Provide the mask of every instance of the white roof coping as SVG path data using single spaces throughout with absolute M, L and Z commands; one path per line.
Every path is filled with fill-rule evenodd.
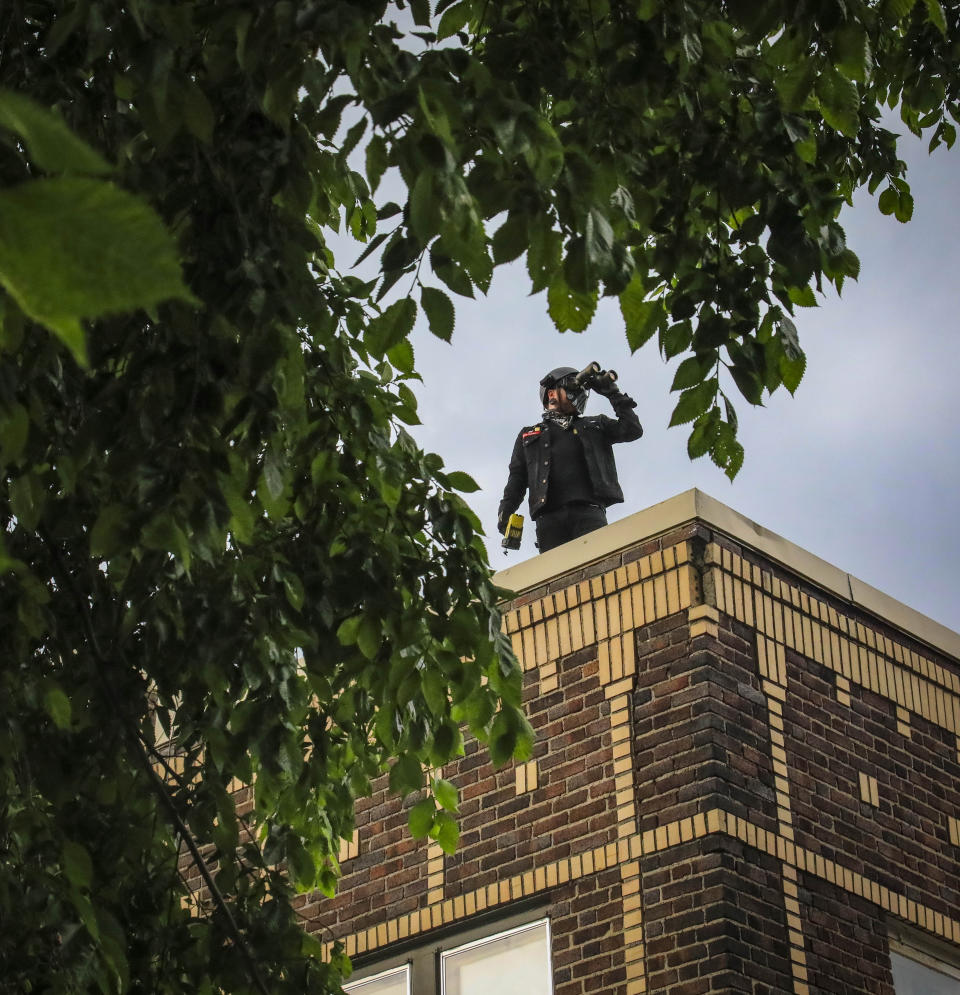
M 499 586 L 519 594 L 544 584 L 557 577 L 695 521 L 700 521 L 799 575 L 819 587 L 864 610 L 949 656 L 960 659 L 960 634 L 933 620 L 756 523 L 698 489 L 691 489 L 582 537 L 497 572 L 493 581 Z

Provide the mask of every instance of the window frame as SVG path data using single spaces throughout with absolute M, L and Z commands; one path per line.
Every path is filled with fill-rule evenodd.
M 504 938 L 541 927 L 545 927 L 546 937 L 547 974 L 549 979 L 549 990 L 547 995 L 553 995 L 552 944 L 552 934 L 549 916 L 545 915 L 538 919 L 472 940 L 461 943 L 454 947 L 442 948 L 438 950 L 439 995 L 447 995 L 447 983 L 444 963 L 446 959 L 462 952 L 493 943 Z
M 358 992 L 358 995 L 363 995 L 363 986 L 385 978 L 392 974 L 398 974 L 402 969 L 406 986 L 405 995 L 412 995 L 412 971 L 410 961 L 406 961 L 401 964 L 386 968 L 376 973 L 358 977 L 351 977 L 343 986 L 343 990 L 350 995 L 354 992 Z
M 443 985 L 441 956 L 444 951 L 456 949 L 488 937 L 498 936 L 546 921 L 551 991 L 553 991 L 553 935 L 549 906 L 541 901 L 518 904 L 509 909 L 483 913 L 414 938 L 391 944 L 392 949 L 352 957 L 355 969 L 348 983 L 365 981 L 408 964 L 410 990 L 418 995 L 440 995 Z
M 911 960 L 931 970 L 944 975 L 960 983 L 960 952 L 950 944 L 899 923 L 890 923 L 888 927 L 888 955 L 896 954 L 904 959 Z

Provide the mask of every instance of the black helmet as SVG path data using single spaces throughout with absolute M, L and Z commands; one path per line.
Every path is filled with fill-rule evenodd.
M 576 378 L 578 371 L 571 367 L 559 367 L 549 372 L 540 382 L 539 395 L 542 407 L 547 408 L 547 393 L 550 388 L 562 387 L 566 392 L 569 399 L 579 413 L 583 415 L 589 394 L 589 391 L 578 383 Z

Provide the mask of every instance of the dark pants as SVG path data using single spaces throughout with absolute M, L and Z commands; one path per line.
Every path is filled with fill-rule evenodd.
M 541 553 L 607 525 L 605 509 L 598 505 L 571 504 L 552 511 L 542 513 L 535 521 L 538 547 Z

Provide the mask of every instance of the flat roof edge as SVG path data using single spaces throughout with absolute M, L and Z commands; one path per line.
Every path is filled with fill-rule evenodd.
M 692 489 L 612 523 L 602 529 L 497 572 L 494 577 L 495 584 L 519 594 L 544 584 L 553 578 L 598 561 L 636 544 L 656 537 L 694 521 L 700 521 L 783 566 L 819 587 L 864 610 L 953 658 L 960 660 L 960 635 L 952 630 L 767 529 L 698 489 Z

